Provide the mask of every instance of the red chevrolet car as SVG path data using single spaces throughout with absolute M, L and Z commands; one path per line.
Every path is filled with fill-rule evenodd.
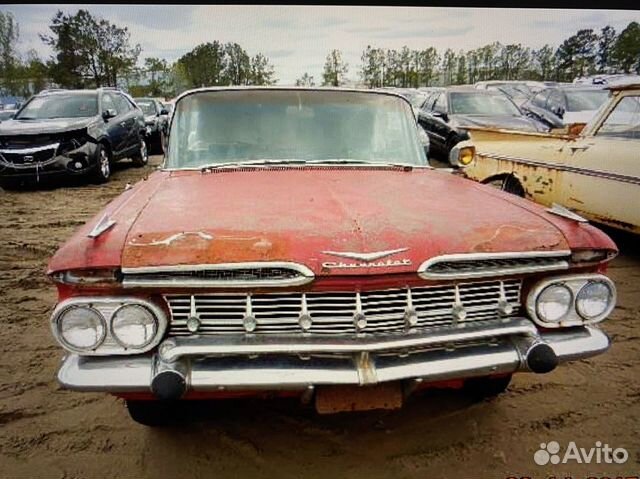
M 104 391 L 125 398 L 132 419 L 147 425 L 161 425 L 172 418 L 171 408 L 180 400 L 277 393 L 314 401 L 320 412 L 399 406 L 411 391 L 432 385 L 458 387 L 483 398 L 505 391 L 513 372 L 547 373 L 563 362 L 606 352 L 610 340 L 596 325 L 612 312 L 616 296 L 614 284 L 603 274 L 617 247 L 607 236 L 560 206 L 549 210 L 525 200 L 429 166 L 419 139 L 415 118 L 408 100 L 388 91 L 253 87 L 249 88 L 207 88 L 186 92 L 176 101 L 163 167 L 119 196 L 75 234 L 52 258 L 47 272 L 59 289 L 59 301 L 51 317 L 52 332 L 66 353 L 57 377 L 64 387 L 80 391 Z

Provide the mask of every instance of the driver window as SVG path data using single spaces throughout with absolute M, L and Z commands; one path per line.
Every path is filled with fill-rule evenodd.
M 107 94 L 103 94 L 102 99 L 102 110 L 105 111 L 109 109 L 116 111 L 116 115 L 117 113 L 117 109 L 111 95 Z
M 603 123 L 595 136 L 629 139 L 636 140 L 640 139 L 640 96 L 626 96 L 620 100 L 614 109 Z
M 443 93 L 441 93 L 437 98 L 434 104 L 433 109 L 434 111 L 439 112 L 446 112 L 446 103 L 445 96 L 447 96 Z

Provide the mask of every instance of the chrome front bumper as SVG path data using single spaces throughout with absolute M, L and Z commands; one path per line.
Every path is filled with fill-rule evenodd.
M 541 333 L 528 319 L 514 318 L 503 324 L 497 321 L 491 326 L 468 326 L 455 331 L 432 332 L 384 339 L 298 338 L 245 337 L 240 339 L 227 337 L 178 337 L 165 340 L 154 354 L 139 356 L 83 357 L 73 354 L 66 356 L 58 373 L 58 380 L 64 388 L 82 391 L 100 391 L 118 393 L 151 392 L 154 381 L 167 374 L 180 378 L 186 391 L 213 391 L 227 389 L 302 389 L 318 385 L 364 385 L 396 380 L 419 379 L 426 382 L 465 378 L 532 370 L 530 358 L 535 350 L 551 348 L 559 363 L 593 356 L 606 351 L 610 345 L 609 337 L 597 327 L 580 327 Z

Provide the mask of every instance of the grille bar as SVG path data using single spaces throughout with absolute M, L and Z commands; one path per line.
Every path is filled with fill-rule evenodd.
M 323 334 L 388 333 L 455 325 L 460 323 L 493 320 L 502 317 L 516 317 L 520 311 L 521 280 L 512 280 L 455 284 L 444 286 L 406 288 L 357 293 L 314 292 L 310 293 L 295 292 L 256 294 L 244 293 L 228 294 L 165 295 L 171 314 L 170 335 L 200 334 L 241 334 L 249 331 L 255 334 Z M 197 318 L 197 328 L 191 330 L 186 326 L 191 317 Z M 255 321 L 255 330 L 246 328 L 247 317 Z M 303 317 L 311 320 L 306 325 Z M 459 307 L 465 312 L 462 316 Z

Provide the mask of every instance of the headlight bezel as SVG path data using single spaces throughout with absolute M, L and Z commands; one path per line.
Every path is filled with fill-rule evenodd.
M 147 347 L 148 344 L 154 340 L 157 335 L 159 326 L 158 321 L 152 311 L 140 304 L 134 304 L 128 303 L 120 306 L 113 312 L 108 325 L 109 327 L 109 332 L 116 342 L 125 349 L 133 351 L 139 351 Z M 153 336 L 148 340 L 138 346 L 133 346 L 125 342 L 116 333 L 114 325 L 118 314 L 122 312 L 123 309 L 132 307 L 135 308 L 140 308 L 148 312 L 155 321 L 154 329 L 155 329 Z
M 603 320 L 612 312 L 615 307 L 617 296 L 615 285 L 607 276 L 595 273 L 581 274 L 559 276 L 545 278 L 537 282 L 530 290 L 526 300 L 526 307 L 529 317 L 538 325 L 545 328 L 560 328 L 576 326 L 582 326 L 597 323 Z M 554 284 L 559 284 L 568 288 L 572 294 L 572 303 L 568 313 L 558 321 L 554 322 L 545 321 L 538 314 L 538 299 L 543 291 Z M 602 313 L 591 318 L 586 318 L 581 315 L 578 310 L 577 303 L 578 295 L 584 286 L 593 282 L 598 283 L 604 283 L 608 288 L 611 294 L 608 306 Z
M 72 304 L 66 306 L 58 313 L 55 324 L 55 333 L 54 335 L 61 345 L 67 349 L 74 352 L 81 353 L 97 349 L 104 341 L 108 331 L 108 324 L 103 314 L 99 311 L 90 305 L 78 304 Z M 80 348 L 68 341 L 63 334 L 62 327 L 64 316 L 72 310 L 84 309 L 96 314 L 100 321 L 102 326 L 102 333 L 99 339 L 92 347 L 84 348 Z
M 55 308 L 50 319 L 52 333 L 57 342 L 67 351 L 85 356 L 100 356 L 141 354 L 149 351 L 158 345 L 165 335 L 168 325 L 168 317 L 164 309 L 153 301 L 137 297 L 117 297 L 83 296 L 69 298 L 59 303 Z M 104 320 L 105 333 L 100 343 L 94 349 L 78 349 L 67 343 L 61 336 L 58 324 L 62 314 L 72 307 L 88 307 L 98 312 Z M 149 342 L 140 348 L 124 347 L 112 333 L 112 323 L 116 312 L 125 305 L 136 305 L 147 309 L 155 319 L 157 324 L 155 334 Z

